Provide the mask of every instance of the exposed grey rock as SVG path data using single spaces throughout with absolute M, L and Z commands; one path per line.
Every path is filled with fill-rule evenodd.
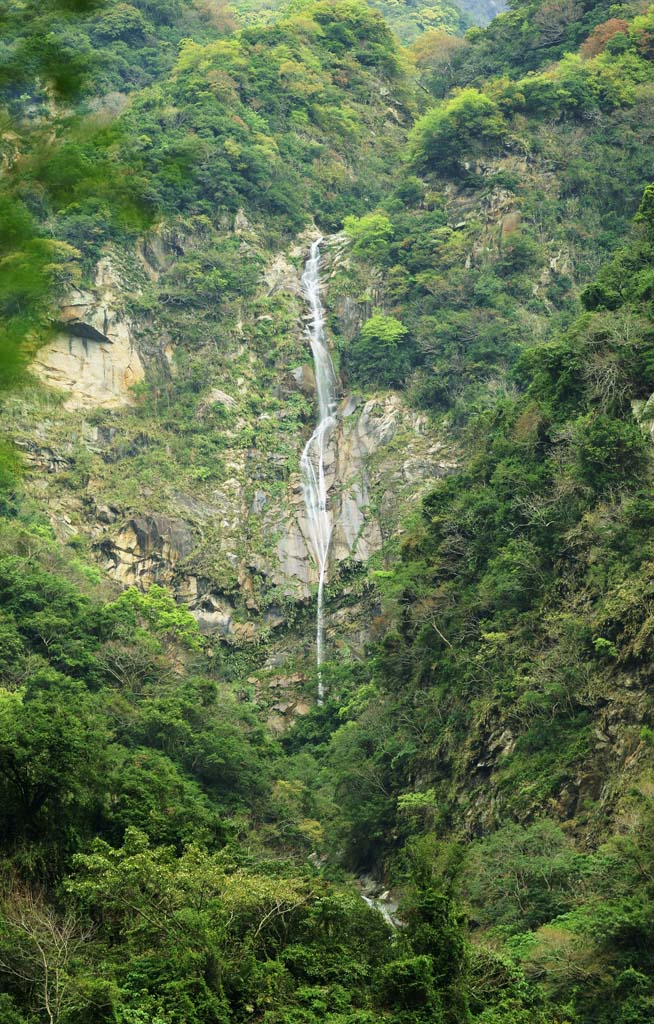
M 284 254 L 278 254 L 273 261 L 265 270 L 263 276 L 268 295 L 283 291 L 297 296 L 301 296 L 301 286 L 297 270 Z
M 71 462 L 64 454 L 48 446 L 38 444 L 33 441 L 18 441 L 16 446 L 23 450 L 28 461 L 36 468 L 49 474 L 55 474 L 71 468 Z
M 175 262 L 185 252 L 185 243 L 179 231 L 174 228 L 164 226 L 152 232 L 137 245 L 137 253 L 148 277 L 155 281 L 174 266 Z
M 325 456 L 325 469 L 333 519 L 331 564 L 350 558 L 365 563 L 382 545 L 384 537 L 399 525 L 402 507 L 409 507 L 430 481 L 453 471 L 456 467 L 456 461 L 451 451 L 441 444 L 434 444 L 423 419 L 410 412 L 396 394 L 368 400 L 362 405 L 355 399 L 341 406 L 349 415 L 341 415 Z M 269 518 L 269 525 L 279 534 L 276 546 L 277 564 L 269 570 L 275 583 L 283 588 L 285 593 L 298 597 L 309 597 L 311 586 L 317 583 L 317 570 L 312 556 L 299 477 L 290 480 L 286 510 L 278 510 L 276 518 Z M 401 434 L 404 459 L 400 463 L 391 443 Z M 378 511 L 372 509 L 371 495 L 377 493 Z
M 360 395 L 349 395 L 344 398 L 339 409 L 339 415 L 344 419 L 354 414 L 361 403 Z
M 47 477 L 72 467 L 80 443 L 107 464 L 148 449 L 148 432 L 129 434 L 129 446 L 124 443 L 120 416 L 100 426 L 76 416 L 75 445 L 62 441 L 60 411 L 31 424 L 31 435 L 21 441 L 34 468 L 33 491 L 44 496 L 54 526 L 63 537 L 83 530 L 91 539 L 109 576 L 120 583 L 146 588 L 154 582 L 170 586 L 194 614 L 202 631 L 239 642 L 254 636 L 256 628 L 277 629 L 284 623 L 285 599 L 306 600 L 317 582 L 299 473 L 299 458 L 314 419 L 297 416 L 297 402 L 282 404 L 278 412 L 252 406 L 264 365 L 266 383 L 281 400 L 298 391 L 314 399 L 315 383 L 302 316 L 300 273 L 307 246 L 319 232 L 310 227 L 289 255 L 277 255 L 263 275 L 261 295 L 282 291 L 297 300 L 298 321 L 293 337 L 279 350 L 293 355 L 274 369 L 276 380 L 271 382 L 271 362 L 249 342 L 248 333 L 254 314 L 244 309 L 221 358 L 225 376 L 212 375 L 222 387 L 207 387 L 198 411 L 201 417 L 217 404 L 225 410 L 220 452 L 209 483 L 186 475 L 176 491 L 164 480 L 161 487 L 140 488 L 135 499 L 127 488 L 116 501 L 100 466 L 77 508 L 73 495 L 51 489 Z M 344 560 L 366 562 L 398 528 L 405 514 L 435 478 L 454 468 L 453 454 L 436 440 L 429 422 L 409 409 L 397 394 L 384 393 L 374 397 L 344 396 L 324 460 L 333 527 L 329 574 Z M 67 390 L 66 409 L 122 405 L 130 400 L 130 385 L 154 365 L 170 377 L 173 338 L 142 329 L 137 353 L 132 336 L 133 326 L 123 313 L 124 287 L 110 257 L 98 266 L 94 287 L 67 297 L 59 319 L 67 328 L 50 351 L 42 350 L 40 376 Z M 194 240 L 169 227 L 152 233 L 137 251 L 145 274 L 155 281 L 168 272 Z M 259 437 L 271 438 L 275 416 L 291 415 L 298 423 L 296 443 L 297 469 L 289 478 L 289 434 L 279 448 L 261 452 Z M 334 612 L 330 644 L 362 652 L 370 622 L 353 627 L 350 609 L 342 620 Z M 329 277 L 348 260 L 348 241 L 340 236 L 325 240 L 325 302 L 329 305 Z M 256 244 L 256 230 L 239 214 L 236 226 L 244 245 Z M 368 305 L 352 300 L 345 313 L 353 327 Z M 272 589 L 279 588 L 279 607 L 268 608 Z
M 213 405 L 221 405 L 227 409 L 232 410 L 236 408 L 238 403 L 235 398 L 219 388 L 212 388 L 208 394 L 198 406 L 198 415 L 202 417 Z
M 130 519 L 111 537 L 105 538 L 98 544 L 105 558 L 105 569 L 116 579 L 124 585 L 138 585 L 145 588 L 153 583 L 171 584 L 176 564 L 191 553 L 195 544 L 194 533 L 185 521 L 162 515 L 150 516 L 137 516 Z
M 291 370 L 291 376 L 299 390 L 303 393 L 314 396 L 316 385 L 314 372 L 312 367 L 308 364 L 304 364 Z
M 179 492 L 175 492 L 171 495 L 172 501 L 172 510 L 190 518 L 199 524 L 215 518 L 215 507 L 212 503 L 194 495 Z
M 95 508 L 94 514 L 97 521 L 106 525 L 115 522 L 119 514 L 119 510 L 112 506 L 106 505 L 100 505 Z
M 652 440 L 654 440 L 654 393 L 645 400 L 635 399 L 631 404 L 634 415 L 642 430 L 649 435 Z

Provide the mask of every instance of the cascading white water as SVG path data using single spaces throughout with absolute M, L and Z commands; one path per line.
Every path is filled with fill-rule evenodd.
M 320 294 L 320 245 L 324 239 L 320 238 L 312 243 L 301 281 L 303 292 L 311 309 L 307 331 L 313 356 L 318 404 L 318 416 L 316 428 L 306 444 L 301 457 L 301 478 L 307 517 L 309 537 L 319 574 L 317 604 L 316 645 L 316 659 L 319 670 L 324 656 L 324 591 L 332 529 L 332 522 L 328 501 L 325 466 L 327 450 L 336 421 L 336 376 L 330 354 L 326 344 L 324 328 L 324 311 Z M 318 701 L 322 703 L 324 688 L 319 671 L 318 690 Z

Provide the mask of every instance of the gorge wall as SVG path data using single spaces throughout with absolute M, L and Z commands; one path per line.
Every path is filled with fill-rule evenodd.
M 207 246 L 207 240 L 167 229 L 156 234 L 132 253 L 111 253 L 97 266 L 93 286 L 63 299 L 60 332 L 39 354 L 33 369 L 38 382 L 25 400 L 15 399 L 12 408 L 16 438 L 30 460 L 29 487 L 45 508 L 58 537 L 84 545 L 106 576 L 120 586 L 146 588 L 155 582 L 172 588 L 180 602 L 187 604 L 204 634 L 238 645 L 254 643 L 264 630 L 288 652 L 284 630 L 314 595 L 319 573 L 312 554 L 300 476 L 300 455 L 314 415 L 315 383 L 305 330 L 307 311 L 300 280 L 312 232 L 305 233 L 286 251 L 266 256 L 256 230 L 241 212 L 228 233 L 245 259 L 256 253 L 257 272 L 252 299 L 234 311 L 220 341 L 212 337 L 193 351 L 182 310 L 165 323 L 154 308 L 145 317 L 137 304 L 148 287 L 164 300 L 183 258 Z M 433 480 L 454 470 L 457 456 L 423 416 L 408 408 L 398 392 L 345 391 L 341 382 L 336 425 L 326 453 L 326 476 L 333 526 L 329 573 L 335 625 L 328 628 L 329 644 L 359 652 L 366 635 L 361 604 L 351 600 L 352 583 L 339 577 L 339 566 L 364 575 L 369 562 L 382 566 L 384 546 Z M 348 273 L 349 246 L 342 234 L 324 240 L 322 270 L 334 352 L 366 315 L 366 304 L 341 293 L 332 305 L 329 282 Z M 175 403 L 187 418 L 189 397 L 194 406 L 192 431 L 182 425 L 186 453 L 179 459 L 173 445 Z M 311 650 L 309 620 L 289 649 Z M 207 312 L 210 333 L 223 331 L 220 314 L 212 325 Z M 189 359 L 193 357 L 195 375 L 189 388 Z

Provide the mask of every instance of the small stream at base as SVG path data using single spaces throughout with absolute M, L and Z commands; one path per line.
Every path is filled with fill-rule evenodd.
M 389 926 L 395 931 L 401 926 L 401 922 L 397 915 L 398 904 L 391 894 L 390 890 L 384 890 L 371 876 L 361 876 L 356 880 L 362 900 L 370 907 L 380 912 Z

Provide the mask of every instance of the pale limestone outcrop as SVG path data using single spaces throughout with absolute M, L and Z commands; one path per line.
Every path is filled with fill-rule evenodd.
M 144 378 L 144 366 L 134 343 L 129 324 L 120 311 L 120 284 L 109 257 L 105 257 L 98 265 L 93 292 L 74 289 L 61 307 L 59 322 L 60 331 L 39 351 L 33 365 L 34 373 L 46 383 L 66 393 L 65 409 L 76 410 L 97 407 L 117 407 L 130 402 L 130 389 Z

